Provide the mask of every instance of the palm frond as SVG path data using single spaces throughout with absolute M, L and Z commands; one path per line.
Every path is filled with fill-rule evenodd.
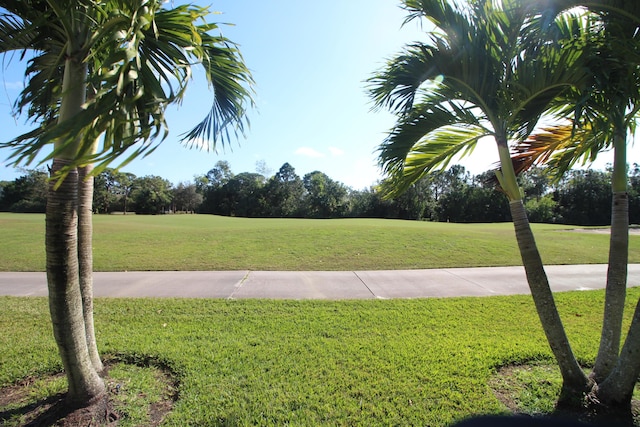
M 447 168 L 452 159 L 469 155 L 473 152 L 479 140 L 486 135 L 481 129 L 452 126 L 446 126 L 426 136 L 415 144 L 403 160 L 387 163 L 386 174 L 385 197 L 395 197 L 401 195 L 413 184 L 425 175 L 433 171 Z
M 480 123 L 471 110 L 447 108 L 441 105 L 423 105 L 413 114 L 405 116 L 402 120 L 393 130 L 378 150 L 381 167 L 390 180 L 395 186 L 396 190 L 389 189 L 389 193 L 396 195 L 400 194 L 425 174 L 435 169 L 446 168 L 451 160 L 457 156 L 471 154 L 479 139 L 490 134 L 489 130 Z
M 79 141 L 79 148 L 68 168 L 88 163 L 97 163 L 95 170 L 100 170 L 127 152 L 125 163 L 137 156 L 151 153 L 169 134 L 164 113 L 168 105 L 181 102 L 195 65 L 203 66 L 213 92 L 211 113 L 183 139 L 187 140 L 203 135 L 212 141 L 226 143 L 230 140 L 229 128 L 237 135 L 245 131 L 247 104 L 254 105 L 251 98 L 253 81 L 236 46 L 225 38 L 211 34 L 219 27 L 205 22 L 210 9 L 197 6 L 182 5 L 172 9 L 162 9 L 160 1 L 143 2 L 128 0 L 96 3 L 86 0 L 67 5 L 75 10 L 67 12 L 74 17 L 68 22 L 57 18 L 56 11 L 43 7 L 51 24 L 24 19 L 23 15 L 0 17 L 0 40 L 4 37 L 12 48 L 32 49 L 40 53 L 33 56 L 27 67 L 28 82 L 16 104 L 16 112 L 26 111 L 40 124 L 37 128 L 1 145 L 13 149 L 12 159 L 17 163 L 33 161 L 43 149 L 54 143 L 56 148 L 44 160 L 52 158 Z M 80 36 L 74 42 L 89 68 L 86 84 L 89 95 L 83 109 L 72 119 L 59 124 L 56 120 L 62 95 L 62 75 L 69 35 L 69 25 L 74 25 Z M 19 12 L 25 12 L 18 2 L 8 2 Z M 98 151 L 91 151 L 97 138 L 102 142 Z
M 369 83 L 369 93 L 373 100 L 376 108 L 387 108 L 392 111 L 398 113 L 406 112 L 413 106 L 418 90 L 426 80 L 438 80 L 444 71 L 437 68 L 437 64 L 433 59 L 433 53 L 435 49 L 431 46 L 416 43 L 407 47 L 404 52 L 388 62 L 386 68 L 366 81 Z M 434 40 L 435 44 L 439 43 Z
M 412 108 L 419 92 L 422 88 L 442 83 L 458 93 L 456 97 L 466 97 L 466 101 L 480 104 L 490 102 L 494 97 L 498 89 L 496 78 L 504 74 L 504 64 L 485 60 L 487 54 L 494 55 L 500 48 L 497 41 L 500 37 L 487 36 L 487 32 L 479 29 L 482 19 L 474 20 L 470 18 L 470 5 L 457 6 L 447 0 L 405 0 L 405 7 L 410 13 L 410 18 L 424 17 L 437 27 L 427 35 L 428 41 L 424 43 L 414 43 L 405 48 L 403 52 L 388 62 L 385 68 L 368 80 L 370 93 L 376 108 L 387 108 L 396 113 L 401 114 Z M 485 24 L 487 29 L 495 27 Z
M 535 128 L 539 119 L 553 107 L 552 101 L 581 84 L 585 77 L 579 45 L 584 42 L 584 30 L 575 16 L 556 24 L 558 37 L 562 36 L 563 43 L 549 43 L 546 39 L 530 45 L 524 43 L 523 30 L 530 19 L 530 10 L 523 2 L 514 0 L 456 2 L 445 0 L 405 0 L 404 4 L 409 13 L 407 20 L 422 18 L 429 20 L 436 28 L 424 43 L 413 43 L 369 80 L 372 85 L 370 92 L 376 106 L 388 108 L 398 116 L 398 122 L 379 150 L 379 159 L 385 173 L 394 177 L 389 183 L 397 183 L 399 190 L 407 188 L 408 183 L 435 167 L 445 165 L 455 156 L 474 146 L 480 136 L 493 135 L 497 141 L 523 141 Z
M 528 139 L 514 146 L 512 158 L 514 168 L 518 174 L 535 166 L 545 165 L 554 178 L 558 179 L 578 162 L 583 165 L 593 162 L 601 151 L 611 148 L 613 134 L 606 126 L 591 126 L 577 127 L 570 123 L 545 128 L 534 134 Z
M 224 144 L 230 140 L 229 129 L 231 129 L 235 137 L 245 134 L 245 126 L 250 125 L 246 116 L 247 108 L 246 101 L 249 100 L 249 107 L 254 105 L 251 97 L 253 81 L 251 74 L 246 66 L 238 49 L 233 43 L 222 37 L 214 37 L 203 31 L 202 44 L 206 47 L 202 63 L 210 86 L 213 90 L 213 98 L 212 107 L 205 119 L 184 135 L 181 140 L 189 146 L 193 146 L 195 141 L 207 141 L 208 143 L 205 148 L 209 151 L 215 151 L 218 140 Z

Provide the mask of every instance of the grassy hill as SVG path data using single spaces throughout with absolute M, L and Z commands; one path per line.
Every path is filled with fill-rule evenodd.
M 121 215 L 95 215 L 94 220 L 94 259 L 96 271 L 158 270 L 368 270 L 521 265 L 512 224 L 463 224 L 371 219 L 341 219 L 335 220 L 231 218 L 206 215 L 125 216 Z M 0 271 L 45 271 L 44 215 L 0 213 Z M 560 225 L 534 224 L 533 227 L 545 264 L 607 263 L 609 238 L 607 234 L 570 232 L 570 227 Z M 640 235 L 630 237 L 630 263 L 640 262 Z

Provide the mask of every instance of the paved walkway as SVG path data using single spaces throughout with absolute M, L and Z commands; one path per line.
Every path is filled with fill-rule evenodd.
M 217 298 L 320 299 L 373 299 L 508 295 L 529 293 L 523 267 L 463 268 L 387 271 L 335 271 L 292 272 L 272 271 L 149 272 L 94 272 L 94 296 L 99 297 L 161 297 Z M 574 265 L 570 266 L 547 266 L 546 269 L 553 291 L 589 290 L 603 288 L 606 280 L 607 265 Z M 0 295 L 27 296 L 47 296 L 46 273 L 0 273 Z M 631 264 L 628 271 L 628 286 L 640 286 L 640 264 Z

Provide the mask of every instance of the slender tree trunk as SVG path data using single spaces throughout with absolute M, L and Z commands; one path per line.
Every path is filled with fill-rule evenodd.
M 95 336 L 93 313 L 93 271 L 92 238 L 93 230 L 92 223 L 93 215 L 92 211 L 93 203 L 93 187 L 94 179 L 91 173 L 94 165 L 88 165 L 79 169 L 78 180 L 78 251 L 79 271 L 80 289 L 82 296 L 84 320 L 87 344 L 90 357 L 93 365 L 97 372 L 101 372 L 103 367 L 97 347 Z
M 49 293 L 49 303 L 54 333 L 68 381 L 69 387 L 68 398 L 71 405 L 78 406 L 86 406 L 97 398 L 105 395 L 105 386 L 94 367 L 89 354 L 85 327 L 82 294 L 80 288 L 78 253 L 78 169 L 72 169 L 56 191 L 55 186 L 61 181 L 57 173 L 74 159 L 78 152 L 79 138 L 69 143 L 62 145 L 65 141 L 56 142 L 57 157 L 53 160 L 52 171 L 53 179 L 49 187 L 46 214 L 46 233 L 47 277 Z M 86 90 L 85 85 L 87 71 L 86 64 L 74 58 L 70 47 L 65 65 L 59 121 L 73 120 L 74 116 L 80 112 L 85 101 Z
M 640 372 L 640 300 L 636 307 L 630 328 L 624 344 L 616 363 L 610 374 L 603 382 L 599 384 L 596 393 L 597 400 L 608 406 L 613 406 L 624 409 L 630 409 L 632 394 Z
M 571 405 L 578 404 L 583 394 L 590 390 L 591 384 L 579 365 L 573 353 L 561 319 L 559 315 L 543 264 L 530 226 L 522 200 L 510 201 L 510 208 L 515 229 L 516 236 L 531 293 L 548 342 L 560 368 L 563 380 L 563 388 L 558 404 L 562 405 L 567 404 Z
M 531 294 L 547 340 L 559 366 L 563 380 L 563 385 L 557 406 L 579 406 L 585 393 L 591 390 L 591 382 L 582 370 L 573 353 L 561 319 L 559 315 L 543 264 L 533 235 L 523 202 L 506 139 L 496 136 L 501 168 L 497 175 L 501 185 L 509 199 L 509 203 L 517 241 Z
M 629 224 L 626 161 L 626 132 L 616 132 L 614 144 L 614 161 L 612 179 L 612 217 L 608 266 L 604 313 L 600 344 L 592 375 L 597 384 L 604 380 L 610 373 L 617 361 L 620 347 L 622 324 L 626 294 L 628 262 Z
M 68 380 L 69 386 L 68 400 L 74 406 L 82 406 L 105 393 L 104 383 L 93 367 L 88 353 L 82 306 L 82 298 L 79 282 L 77 238 L 78 215 L 77 213 L 78 175 L 76 170 L 72 170 L 57 189 L 53 188 L 57 180 L 50 181 L 46 213 L 46 231 L 47 277 L 49 296 L 49 305 L 54 335 Z M 54 159 L 52 167 L 53 175 L 68 163 L 63 160 Z

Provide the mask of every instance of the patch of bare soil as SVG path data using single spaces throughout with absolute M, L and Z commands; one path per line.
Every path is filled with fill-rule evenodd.
M 121 395 L 122 391 L 117 383 L 109 377 L 109 369 L 115 361 L 106 362 L 102 376 L 107 387 L 106 395 L 97 399 L 89 406 L 77 409 L 69 408 L 66 401 L 66 393 L 60 393 L 51 395 L 33 402 L 30 397 L 33 393 L 33 383 L 37 380 L 53 381 L 64 375 L 60 373 L 50 375 L 46 378 L 42 377 L 29 377 L 11 386 L 0 388 L 0 425 L 27 427 L 47 426 L 66 427 L 117 427 L 122 414 L 127 412 L 122 399 L 115 399 L 116 395 Z M 158 427 L 165 417 L 172 410 L 177 397 L 177 383 L 172 373 L 158 368 L 156 376 L 158 382 L 165 390 L 161 393 L 162 399 L 148 405 L 149 420 L 143 424 L 150 427 Z M 14 420 L 19 417 L 21 421 L 17 425 Z
M 575 229 L 563 230 L 561 231 L 568 231 L 584 233 L 605 234 L 610 234 L 610 228 L 573 228 Z M 640 235 L 640 226 L 630 226 L 628 231 L 630 235 Z
M 529 409 L 521 407 L 520 400 L 521 392 L 529 386 L 519 379 L 519 373 L 525 370 L 530 370 L 532 365 L 522 364 L 524 365 L 510 365 L 501 367 L 490 381 L 489 385 L 497 398 L 513 415 L 536 416 L 545 416 L 578 421 L 588 423 L 595 426 L 609 426 L 614 425 L 620 427 L 626 426 L 631 427 L 640 427 L 640 400 L 633 398 L 631 406 L 631 414 L 612 411 L 608 412 L 604 411 L 597 414 L 587 407 L 572 410 L 556 408 L 548 413 L 537 412 L 533 413 Z M 551 385 L 541 378 L 537 386 L 543 386 Z M 549 365 L 550 370 L 557 367 Z

